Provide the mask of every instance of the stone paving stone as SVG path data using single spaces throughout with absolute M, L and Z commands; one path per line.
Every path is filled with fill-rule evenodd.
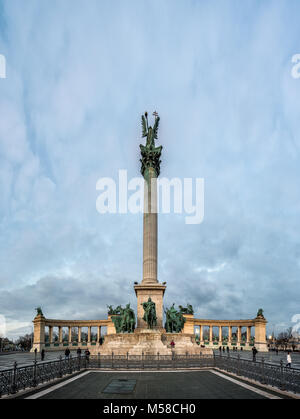
M 118 394 L 129 394 L 133 392 L 136 384 L 136 380 L 128 379 L 113 379 L 103 391 L 103 393 Z
M 256 393 L 246 389 L 215 375 L 208 371 L 195 371 L 193 372 L 186 372 L 126 373 L 93 372 L 77 380 L 43 396 L 44 399 L 264 399 L 264 397 Z M 122 379 L 136 380 L 136 384 L 133 392 L 129 394 L 112 394 L 104 392 L 110 381 Z

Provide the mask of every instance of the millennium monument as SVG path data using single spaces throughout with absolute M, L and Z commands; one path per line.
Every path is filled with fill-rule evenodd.
M 140 145 L 141 157 L 141 173 L 144 179 L 143 249 L 143 275 L 141 283 L 135 282 L 134 289 L 137 299 L 137 317 L 128 303 L 124 308 L 120 305 L 115 308 L 108 306 L 108 315 L 106 320 L 58 320 L 45 318 L 41 307 L 36 308 L 37 314 L 33 321 L 34 325 L 34 340 L 32 350 L 60 350 L 66 347 L 73 349 L 80 347 L 84 349 L 88 347 L 91 353 L 130 355 L 170 355 L 175 352 L 177 354 L 210 354 L 215 346 L 242 347 L 246 350 L 250 350 L 254 344 L 261 351 L 267 350 L 266 339 L 266 320 L 263 314 L 263 310 L 259 309 L 256 318 L 248 320 L 210 320 L 194 318 L 193 307 L 188 303 L 186 308 L 180 305 L 177 310 L 174 304 L 163 312 L 163 300 L 166 289 L 165 283 L 159 283 L 157 276 L 157 179 L 160 173 L 162 146 L 156 146 L 155 142 L 158 138 L 158 131 L 160 119 L 157 113 L 153 112 L 154 120 L 153 127 L 149 125 L 147 111 L 142 117 L 142 138 L 146 138 L 146 145 Z M 106 327 L 106 336 L 101 335 L 101 327 Z M 218 335 L 214 334 L 213 328 L 218 329 Z M 223 334 L 223 328 L 227 328 L 227 335 Z M 252 336 L 252 328 L 255 328 L 255 336 Z M 87 329 L 87 333 L 82 333 L 83 328 Z M 66 328 L 69 333 L 62 333 Z M 96 329 L 96 333 L 91 332 Z

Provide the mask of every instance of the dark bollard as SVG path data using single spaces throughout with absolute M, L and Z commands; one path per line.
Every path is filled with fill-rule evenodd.
M 81 367 L 81 355 L 79 354 L 78 353 L 77 366 L 78 371 L 80 371 Z
M 237 357 L 238 362 L 237 365 L 238 363 L 237 374 L 239 377 L 240 373 L 240 356 L 239 353 Z
M 263 356 L 261 362 L 261 368 L 262 384 L 265 384 L 265 370 L 264 365 L 265 361 Z
M 59 376 L 61 379 L 62 375 L 62 357 L 60 354 L 59 363 Z
M 17 391 L 17 363 L 15 360 L 13 370 L 12 384 L 11 389 L 11 394 L 15 394 Z
M 33 374 L 33 379 L 32 386 L 35 387 L 37 386 L 37 360 L 34 361 Z

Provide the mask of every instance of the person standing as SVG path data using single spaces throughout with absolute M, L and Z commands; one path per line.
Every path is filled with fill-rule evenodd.
M 258 351 L 257 350 L 255 346 L 252 348 L 253 360 L 253 362 L 256 362 L 256 356 Z
M 42 349 L 41 354 L 41 361 L 44 361 L 45 355 L 45 351 L 46 350 Z
M 70 349 L 68 348 L 66 348 L 65 353 L 65 358 L 68 359 L 69 359 L 70 353 Z
M 288 352 L 287 357 L 287 363 L 286 367 L 291 368 L 292 359 L 291 358 L 290 352 Z
M 175 346 L 175 342 L 172 340 L 170 344 L 171 346 L 172 351 L 173 350 Z
M 77 356 L 80 357 L 82 352 L 80 346 L 77 350 Z
M 85 351 L 85 357 L 87 362 L 89 363 L 89 360 L 90 352 L 87 348 Z

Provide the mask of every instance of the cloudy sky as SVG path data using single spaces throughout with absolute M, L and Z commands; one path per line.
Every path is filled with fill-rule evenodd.
M 40 305 L 48 318 L 89 319 L 106 318 L 106 304 L 116 305 L 131 302 L 136 310 L 133 282 L 142 280 L 142 214 L 99 214 L 96 210 L 96 181 L 102 177 L 118 178 L 119 169 L 128 169 L 128 178 L 139 176 L 140 115 L 146 110 L 159 112 L 161 119 L 159 142 L 163 147 L 161 175 L 169 178 L 178 177 L 205 178 L 205 217 L 200 225 L 185 225 L 185 215 L 159 215 L 159 282 L 168 281 L 164 305 L 192 303 L 197 317 L 234 319 L 255 317 L 258 308 L 263 307 L 271 329 L 278 331 L 291 325 L 291 317 L 300 312 L 300 187 L 300 139 L 299 122 L 300 80 L 292 77 L 292 56 L 300 52 L 299 0 L 254 1 L 156 0 L 149 1 L 59 0 L 0 0 L 0 53 L 6 57 L 6 79 L 0 79 L 0 313 L 5 317 L 11 338 L 30 329 L 35 307 Z

